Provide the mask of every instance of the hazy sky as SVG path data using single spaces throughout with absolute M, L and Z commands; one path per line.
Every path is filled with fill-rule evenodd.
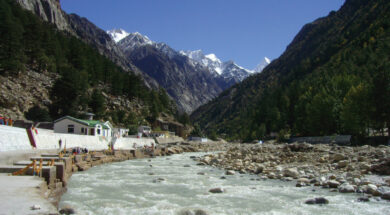
M 129 32 L 139 32 L 147 36 L 153 41 L 166 43 L 176 50 L 194 50 L 201 49 L 205 54 L 214 53 L 223 61 L 234 60 L 237 64 L 252 70 L 266 56 L 273 60 L 280 56 L 304 24 L 311 22 L 320 17 L 326 16 L 330 11 L 339 9 L 345 0 L 217 0 L 61 0 L 62 8 L 69 13 L 75 13 L 88 19 L 104 30 L 110 30 L 114 28 L 121 28 Z

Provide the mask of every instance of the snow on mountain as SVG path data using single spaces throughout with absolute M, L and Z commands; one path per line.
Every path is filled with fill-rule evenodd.
M 121 40 L 129 35 L 129 33 L 122 29 L 115 29 L 107 31 L 107 34 L 109 34 L 113 40 L 117 43 Z
M 263 69 L 271 63 L 271 60 L 269 58 L 265 57 L 264 57 L 263 61 L 259 64 L 256 67 L 253 71 L 253 73 L 258 73 L 262 72 Z
M 129 33 L 121 29 L 114 29 L 107 32 L 118 44 L 122 50 L 131 51 L 142 46 L 147 45 L 152 45 L 163 53 L 172 58 L 177 55 L 180 55 L 188 57 L 193 65 L 198 65 L 203 66 L 207 68 L 216 76 L 221 76 L 229 82 L 240 82 L 247 77 L 252 74 L 261 72 L 270 62 L 270 61 L 266 56 L 263 60 L 254 70 L 249 70 L 242 67 L 238 65 L 233 61 L 229 61 L 223 62 L 213 53 L 205 55 L 202 50 L 188 51 L 182 51 L 178 52 L 170 47 L 164 43 L 157 43 L 151 40 L 146 36 L 141 34 L 138 32 L 133 33 Z
M 254 72 L 246 69 L 238 65 L 232 61 L 223 62 L 214 54 L 212 54 L 204 55 L 202 51 L 201 50 L 197 50 L 195 51 L 180 51 L 181 54 L 186 56 L 198 63 L 209 68 L 210 71 L 212 71 L 221 76 L 229 81 L 240 82 Z
M 136 33 L 129 33 L 127 37 L 124 38 L 117 43 L 120 48 L 125 51 L 132 51 L 142 46 L 148 45 L 152 45 L 156 46 L 158 44 L 156 43 L 148 38 L 148 37 L 143 35 L 138 32 L 134 32 Z

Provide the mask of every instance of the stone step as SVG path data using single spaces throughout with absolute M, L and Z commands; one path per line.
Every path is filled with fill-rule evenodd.
M 56 157 L 31 157 L 30 160 L 33 161 L 33 160 L 40 161 L 42 159 L 43 162 L 51 161 L 53 158 L 55 162 L 61 162 L 65 163 L 65 168 L 66 172 L 71 172 L 72 170 L 72 159 L 68 157 L 59 158 L 58 156 Z
M 60 180 L 62 182 L 64 182 L 67 177 L 66 178 L 65 166 L 64 162 L 55 162 L 54 165 L 56 168 L 56 178 Z M 17 161 L 19 162 L 14 162 L 14 165 L 17 166 L 28 166 L 26 165 L 31 164 L 31 161 Z M 46 162 L 45 160 L 42 165 L 45 166 L 49 165 L 48 164 L 47 160 Z M 36 165 L 40 166 L 40 161 L 37 161 Z
M 57 178 L 56 171 L 56 167 L 54 166 L 43 166 L 42 169 L 42 177 L 44 178 L 48 185 L 51 185 L 55 183 L 56 181 L 55 179 Z M 25 166 L 6 165 L 0 165 L 0 173 L 13 173 L 20 170 L 24 168 Z M 33 169 L 31 166 L 26 172 L 25 174 L 28 175 L 33 175 Z

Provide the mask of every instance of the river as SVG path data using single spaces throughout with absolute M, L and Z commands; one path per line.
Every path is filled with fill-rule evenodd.
M 221 179 L 225 171 L 210 166 L 198 166 L 189 156 L 201 156 L 203 153 L 185 153 L 166 157 L 159 157 L 151 159 L 140 159 L 102 165 L 94 167 L 87 171 L 73 174 L 68 184 L 68 191 L 63 196 L 60 203 L 60 208 L 66 205 L 75 209 L 77 214 L 96 215 L 146 214 L 151 215 L 155 214 L 168 215 L 186 214 L 185 211 L 201 209 L 211 215 L 224 214 L 354 214 L 390 214 L 390 203 L 383 200 L 379 201 L 372 198 L 370 202 L 357 202 L 357 198 L 363 194 L 340 194 L 316 187 L 296 188 L 294 182 L 285 182 L 277 180 L 261 180 L 255 175 L 228 175 L 225 179 Z M 316 197 L 326 197 L 329 201 L 329 205 L 304 205 L 305 200 Z M 222 187 L 226 192 L 218 194 L 209 193 L 208 189 Z

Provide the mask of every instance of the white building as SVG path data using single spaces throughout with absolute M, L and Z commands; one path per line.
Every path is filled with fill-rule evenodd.
M 66 116 L 61 118 L 54 121 L 54 132 L 57 133 L 63 133 L 83 135 L 100 136 L 108 137 L 112 137 L 113 128 L 109 121 L 105 122 L 103 122 L 96 120 L 87 120 L 77 119 L 73 117 L 69 116 Z
M 128 136 L 129 129 L 123 128 L 114 128 L 114 134 L 118 135 L 120 137 Z
M 139 137 L 148 136 L 146 137 L 150 136 L 151 132 L 152 132 L 151 127 L 147 126 L 139 126 L 138 129 L 138 137 Z

